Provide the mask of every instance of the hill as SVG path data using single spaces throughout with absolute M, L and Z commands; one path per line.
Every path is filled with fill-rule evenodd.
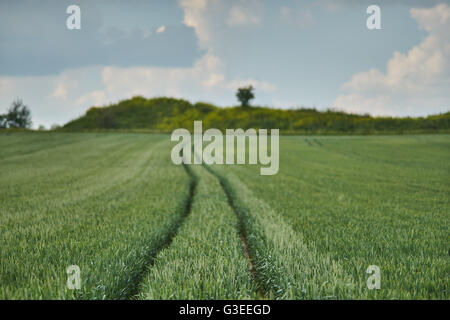
M 359 115 L 330 110 L 324 111 L 319 111 L 315 109 L 277 109 L 265 107 L 232 107 L 222 108 L 206 103 L 199 102 L 194 104 L 182 99 L 166 98 L 160 98 L 146 99 L 142 97 L 136 97 L 105 107 L 93 107 L 88 110 L 85 115 L 66 124 L 61 130 L 68 131 L 101 130 L 145 130 L 163 132 L 170 132 L 177 128 L 186 128 L 192 130 L 194 120 L 203 120 L 203 128 L 217 128 L 223 130 L 227 128 L 278 128 L 283 133 L 316 134 L 344 134 L 397 133 L 425 133 L 448 132 L 450 128 L 450 112 L 426 117 L 412 118 L 373 117 L 369 115 Z

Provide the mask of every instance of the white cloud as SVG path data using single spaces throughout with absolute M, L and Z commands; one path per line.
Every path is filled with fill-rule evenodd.
M 224 75 L 219 73 L 211 73 L 208 78 L 204 81 L 201 83 L 206 87 L 213 87 L 223 82 L 225 79 Z
M 109 101 L 107 101 L 105 92 L 101 90 L 96 90 L 94 91 L 86 94 L 82 96 L 77 100 L 77 104 L 80 105 L 91 105 L 100 106 L 104 105 Z
M 68 78 L 67 74 L 63 73 L 62 75 L 56 78 L 57 83 L 54 89 L 50 95 L 50 97 L 57 99 L 63 100 L 67 100 L 69 94 L 69 90 L 72 89 L 76 88 L 78 86 L 78 82 L 76 80 Z
M 248 79 L 241 79 L 233 80 L 227 83 L 225 87 L 229 89 L 231 91 L 235 91 L 240 87 L 251 85 L 255 88 L 256 88 L 260 91 L 270 93 L 272 93 L 276 91 L 276 86 L 273 84 L 269 82 L 265 81 L 260 81 L 250 78 Z
M 201 47 L 205 49 L 213 50 L 215 39 L 217 42 L 216 36 L 227 28 L 253 26 L 261 24 L 264 14 L 264 4 L 262 0 L 207 0 L 179 0 L 179 5 L 184 11 L 184 24 L 195 29 Z
M 280 17 L 282 21 L 292 26 L 305 27 L 310 26 L 314 24 L 314 20 L 311 9 L 305 7 L 294 10 L 286 6 L 282 6 L 280 9 Z
M 82 115 L 86 109 L 100 100 L 98 94 L 90 94 L 90 90 L 99 85 L 98 81 L 99 79 L 98 74 L 100 69 L 97 67 L 85 67 L 87 68 L 69 69 L 56 76 L 4 76 L 0 77 L 0 113 L 5 111 L 16 97 L 20 97 L 31 110 L 33 123 L 33 127 L 37 128 L 41 124 L 48 127 L 55 123 L 63 124 L 69 120 Z
M 55 89 L 51 94 L 52 97 L 64 100 L 68 99 L 67 98 L 68 91 L 67 88 L 64 83 L 58 83 L 57 87 Z
M 166 27 L 163 25 L 164 26 L 159 26 L 161 27 L 157 28 L 156 33 L 159 33 L 157 34 L 162 33 L 166 30 Z
M 235 79 L 227 80 L 223 72 L 224 67 L 220 60 L 216 56 L 209 54 L 205 54 L 202 58 L 198 60 L 194 66 L 190 68 L 169 68 L 147 67 L 133 67 L 129 68 L 107 67 L 103 68 L 102 73 L 102 80 L 104 88 L 102 96 L 97 90 L 86 95 L 78 102 L 83 103 L 89 101 L 94 102 L 94 92 L 99 100 L 104 102 L 109 101 L 113 101 L 138 95 L 149 97 L 156 96 L 170 96 L 197 100 L 200 97 L 210 98 L 213 102 L 216 95 L 227 95 L 232 97 L 234 92 L 238 87 L 246 85 L 252 85 L 261 92 L 272 92 L 276 90 L 275 86 L 269 82 L 252 79 Z
M 105 96 L 111 100 L 138 95 L 148 96 L 165 95 L 181 96 L 190 92 L 188 90 L 200 90 L 204 87 L 211 87 L 219 84 L 223 81 L 224 77 L 220 72 L 220 63 L 216 57 L 207 54 L 200 59 L 192 68 L 169 68 L 147 67 L 133 67 L 129 68 L 109 67 L 105 67 L 102 72 L 102 81 L 105 88 Z
M 213 0 L 207 3 L 207 0 L 179 0 L 179 4 L 184 11 L 184 21 L 185 25 L 189 26 L 194 28 L 201 47 L 203 48 L 207 47 L 207 45 L 210 39 L 210 33 L 208 29 L 208 22 L 206 13 L 207 9 L 207 4 L 210 6 L 217 5 L 221 2 L 217 0 Z
M 450 59 L 450 7 L 446 4 L 440 4 L 432 8 L 426 9 L 410 9 L 411 16 L 418 22 L 420 28 L 426 30 L 429 34 L 421 43 L 414 47 L 406 54 L 395 52 L 388 62 L 385 73 L 375 69 L 353 75 L 350 81 L 344 84 L 342 88 L 346 93 L 337 97 L 333 105 L 337 108 L 353 112 L 395 116 L 410 115 L 423 115 L 445 111 L 450 109 Z
M 233 5 L 229 11 L 229 15 L 227 21 L 227 25 L 232 27 L 239 26 L 257 25 L 261 23 L 262 16 L 262 12 L 261 5 L 257 2 L 253 1 L 253 3 L 247 1 L 246 5 L 241 4 L 237 4 Z
M 449 0 L 379 0 L 375 1 L 371 0 L 314 0 L 314 4 L 327 10 L 331 12 L 335 12 L 341 10 L 345 10 L 352 7 L 358 6 L 367 8 L 370 5 L 376 4 L 382 7 L 391 6 L 405 5 L 410 6 L 424 6 L 432 5 L 443 2 L 445 3 L 449 3 Z M 298 1 L 304 1 L 300 0 Z
M 13 83 L 10 79 L 4 78 L 0 78 L 0 94 L 4 95 L 8 95 L 12 93 L 13 89 Z
M 335 12 L 340 9 L 341 5 L 335 0 L 316 0 L 316 5 L 320 6 L 331 12 Z

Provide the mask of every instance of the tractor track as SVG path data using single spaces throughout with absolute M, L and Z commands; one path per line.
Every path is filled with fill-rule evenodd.
M 170 246 L 174 238 L 177 234 L 180 228 L 190 213 L 198 182 L 198 178 L 187 165 L 183 164 L 183 167 L 190 179 L 189 186 L 189 191 L 188 196 L 186 200 L 183 205 L 183 211 L 179 218 L 175 222 L 171 227 L 168 233 L 165 234 L 163 238 L 160 242 L 146 259 L 148 262 L 145 267 L 138 275 L 134 280 L 133 290 L 128 294 L 127 299 L 134 299 L 139 293 L 141 288 L 141 284 L 143 279 L 147 273 L 150 268 L 154 265 L 156 258 L 160 252 Z
M 148 261 L 145 267 L 134 280 L 133 290 L 128 295 L 127 299 L 135 299 L 139 293 L 141 288 L 140 284 L 150 268 L 154 265 L 156 258 L 161 251 L 169 247 L 185 220 L 191 212 L 192 204 L 193 203 L 199 178 L 195 175 L 188 165 L 183 163 L 183 167 L 190 179 L 189 188 L 189 194 L 183 206 L 183 212 L 161 242 L 152 252 L 146 260 Z M 238 220 L 238 231 L 241 242 L 243 254 L 248 264 L 248 271 L 257 288 L 256 291 L 258 298 L 262 299 L 266 298 L 263 287 L 258 281 L 259 277 L 258 277 L 254 263 L 254 259 L 251 253 L 247 239 L 247 233 L 244 221 L 233 199 L 232 192 L 227 185 L 224 179 L 207 165 L 205 164 L 201 166 L 216 178 L 227 198 L 227 202 L 228 204 L 235 214 Z
M 203 163 L 203 167 L 219 181 L 220 185 L 226 196 L 228 204 L 233 211 L 237 217 L 238 221 L 239 235 L 241 240 L 242 246 L 243 254 L 247 261 L 249 273 L 257 288 L 256 293 L 258 298 L 262 299 L 266 298 L 264 287 L 259 281 L 260 277 L 258 277 L 257 270 L 255 267 L 255 260 L 249 249 L 249 245 L 247 239 L 247 232 L 245 224 L 241 214 L 235 203 L 231 190 L 225 181 L 225 179 L 218 174 L 207 165 Z

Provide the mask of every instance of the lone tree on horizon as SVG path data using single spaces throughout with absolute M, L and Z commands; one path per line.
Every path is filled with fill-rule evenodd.
M 241 106 L 244 107 L 248 107 L 250 104 L 250 100 L 254 99 L 254 94 L 253 92 L 254 88 L 250 85 L 251 86 L 238 88 L 238 90 L 236 94 L 237 99 L 241 102 Z
M 24 105 L 21 99 L 15 99 L 5 115 L 0 115 L 0 128 L 30 128 L 32 123 L 31 118 L 31 113 L 28 107 Z

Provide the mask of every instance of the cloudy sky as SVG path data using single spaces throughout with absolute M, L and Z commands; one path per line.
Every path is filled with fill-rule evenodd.
M 91 106 L 108 104 L 137 95 L 148 97 L 161 96 L 183 97 L 193 102 L 204 101 L 223 106 L 236 105 L 235 91 L 238 86 L 251 84 L 257 89 L 254 104 L 283 108 L 300 107 L 335 108 L 352 112 L 396 116 L 419 116 L 450 111 L 450 0 L 214 0 L 39 0 L 0 0 L 0 113 L 4 112 L 16 97 L 20 97 L 32 110 L 34 126 L 62 124 L 81 115 Z M 81 30 L 68 30 L 66 26 L 66 8 L 73 3 L 81 7 Z M 366 8 L 374 3 L 381 8 L 381 30 L 368 30 Z

